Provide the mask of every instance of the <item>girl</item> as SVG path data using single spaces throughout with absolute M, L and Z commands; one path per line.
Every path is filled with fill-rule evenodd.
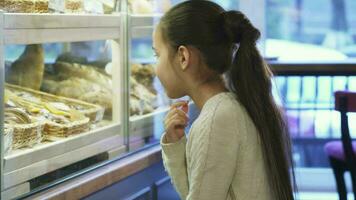
M 178 109 L 186 103 L 178 103 L 173 105 L 165 120 L 165 133 L 162 137 L 161 142 L 164 165 L 172 179 L 174 185 L 182 199 L 193 200 L 223 200 L 227 199 L 252 200 L 294 200 L 289 169 L 292 169 L 291 152 L 286 126 L 271 93 L 271 73 L 256 48 L 256 42 L 260 36 L 259 32 L 241 12 L 235 11 L 226 11 L 215 3 L 201 0 L 195 0 L 182 3 L 174 7 L 163 16 L 153 35 L 153 47 L 158 59 L 157 74 L 170 98 L 179 98 L 186 95 L 190 96 L 196 105 L 202 111 L 192 126 L 187 140 L 184 129 L 189 119 L 184 109 Z

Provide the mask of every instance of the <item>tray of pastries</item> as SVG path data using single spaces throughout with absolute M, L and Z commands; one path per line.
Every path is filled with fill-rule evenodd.
M 48 13 L 48 5 L 49 1 L 47 0 L 3 0 L 0 4 L 0 9 L 7 11 L 5 12 L 16 13 Z
M 4 115 L 5 119 L 4 118 L 5 134 L 6 140 L 8 144 L 6 144 L 8 151 L 10 148 L 15 149 L 25 147 L 31 147 L 34 145 L 39 143 L 42 139 L 41 130 L 42 132 L 43 123 L 27 114 L 23 109 L 15 107 L 5 107 L 4 111 Z M 10 142 L 8 142 L 11 141 L 11 145 Z
M 61 1 L 55 0 L 3 0 L 1 1 L 0 2 L 0 9 L 10 13 L 50 13 L 54 12 L 75 13 L 79 13 L 83 12 L 84 6 L 84 1 L 82 0 L 59 0 Z
M 17 144 L 17 141 L 29 141 L 37 139 L 36 141 L 43 139 L 48 140 L 53 140 L 59 137 L 66 137 L 89 130 L 90 123 L 98 122 L 102 120 L 104 113 L 104 109 L 100 106 L 69 98 L 58 96 L 19 86 L 9 84 L 5 84 L 5 111 L 8 115 L 5 114 L 5 125 L 14 128 L 13 135 L 13 144 Z M 14 148 L 21 147 L 30 145 L 13 145 Z M 36 132 L 37 137 L 34 136 Z
M 10 151 L 12 150 L 12 146 L 13 132 L 13 128 L 8 127 L 4 127 L 4 153 L 6 154 Z

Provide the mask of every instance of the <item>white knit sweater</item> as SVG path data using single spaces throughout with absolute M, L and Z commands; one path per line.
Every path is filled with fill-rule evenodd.
M 163 161 L 166 169 L 171 177 L 173 184 L 183 200 L 271 200 L 273 200 L 267 180 L 265 165 L 263 161 L 261 146 L 259 139 L 258 133 L 252 121 L 245 110 L 235 98 L 234 93 L 219 93 L 208 100 L 204 105 L 199 116 L 192 126 L 189 134 L 188 141 L 185 136 L 179 141 L 175 143 L 166 143 L 165 135 L 162 136 L 161 141 Z

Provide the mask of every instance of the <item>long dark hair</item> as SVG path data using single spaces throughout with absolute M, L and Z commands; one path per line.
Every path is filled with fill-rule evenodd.
M 181 45 L 189 45 L 197 48 L 200 52 L 207 66 L 218 74 L 225 75 L 228 87 L 233 92 L 237 94 L 237 100 L 243 105 L 258 131 L 262 146 L 264 160 L 266 164 L 269 183 L 273 192 L 274 199 L 279 200 L 290 200 L 294 199 L 290 169 L 292 173 L 293 183 L 295 184 L 293 165 L 291 153 L 291 145 L 287 127 L 281 112 L 274 100 L 272 94 L 272 84 L 271 80 L 272 74 L 256 47 L 256 43 L 260 36 L 260 32 L 254 27 L 244 14 L 238 11 L 226 11 L 221 7 L 213 2 L 201 0 L 194 0 L 184 2 L 175 6 L 163 16 L 158 26 L 162 33 L 163 40 L 169 44 L 172 50 L 176 50 Z

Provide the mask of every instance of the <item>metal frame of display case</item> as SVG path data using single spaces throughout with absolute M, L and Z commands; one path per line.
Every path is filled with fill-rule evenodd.
M 122 41 L 126 41 L 124 20 L 120 14 L 104 15 L 68 14 L 26 14 L 0 13 L 0 94 L 1 110 L 0 115 L 1 145 L 1 199 L 11 198 L 17 195 L 29 192 L 29 185 L 28 181 L 41 175 L 98 154 L 104 152 L 110 152 L 112 156 L 117 155 L 126 151 L 125 145 L 122 135 L 122 127 L 120 123 L 121 119 L 128 118 L 122 110 L 127 107 L 123 99 L 125 95 L 125 87 L 121 87 L 123 80 L 128 79 L 123 72 L 127 63 L 127 59 Z M 5 69 L 4 46 L 12 44 L 27 44 L 57 42 L 92 41 L 95 40 L 112 40 L 112 57 L 113 69 L 112 82 L 114 90 L 113 95 L 113 124 L 108 126 L 74 136 L 60 141 L 56 141 L 48 144 L 41 144 L 29 149 L 19 150 L 10 154 L 5 156 L 3 151 L 3 146 L 4 100 Z

